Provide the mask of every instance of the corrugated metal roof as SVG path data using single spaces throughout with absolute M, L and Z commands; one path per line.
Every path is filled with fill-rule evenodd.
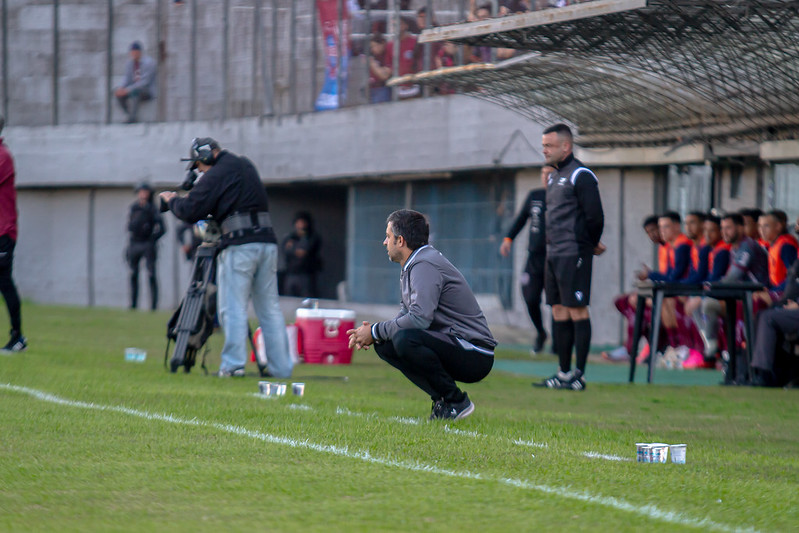
M 627 146 L 669 144 L 689 140 L 767 140 L 797 138 L 799 131 L 799 1 L 756 0 L 736 1 L 702 0 L 597 0 L 587 3 L 484 21 L 425 30 L 420 42 L 450 40 L 468 45 L 513 48 L 528 52 L 498 64 L 468 65 L 408 76 L 419 83 L 455 87 L 470 95 L 492 101 L 540 121 L 564 120 L 578 127 L 578 142 L 585 146 Z M 391 83 L 407 82 L 406 76 Z

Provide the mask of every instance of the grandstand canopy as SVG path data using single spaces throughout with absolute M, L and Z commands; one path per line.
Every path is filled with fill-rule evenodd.
M 799 138 L 799 1 L 757 0 L 597 0 L 497 19 L 425 29 L 419 42 L 451 40 L 463 44 L 517 49 L 525 52 L 498 64 L 479 64 L 448 68 L 392 79 L 391 85 L 412 81 L 433 86 L 456 88 L 467 94 L 489 100 L 540 121 L 565 120 L 578 128 L 578 142 L 584 146 L 647 146 L 694 142 L 762 141 Z

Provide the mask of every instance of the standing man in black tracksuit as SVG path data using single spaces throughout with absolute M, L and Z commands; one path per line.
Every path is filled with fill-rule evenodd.
M 523 297 L 525 301 L 530 318 L 537 332 L 537 336 L 532 349 L 533 354 L 540 353 L 548 336 L 543 325 L 541 309 L 541 297 L 544 287 L 544 278 L 546 254 L 546 243 L 545 236 L 546 224 L 545 220 L 546 208 L 546 188 L 549 174 L 556 169 L 549 166 L 543 166 L 541 170 L 542 183 L 544 188 L 534 189 L 529 192 L 522 207 L 509 230 L 500 248 L 500 253 L 504 258 L 510 254 L 512 242 L 529 218 L 528 257 L 521 281 Z
M 157 250 L 157 241 L 165 234 L 165 228 L 161 214 L 153 202 L 153 190 L 148 183 L 140 183 L 136 189 L 137 199 L 130 207 L 127 227 L 129 235 L 129 241 L 126 255 L 130 271 L 131 309 L 136 309 L 138 303 L 139 275 L 139 268 L 142 257 L 144 258 L 147 271 L 151 297 L 151 309 L 156 310 L 158 301 L 158 288 L 156 272 Z
M 557 347 L 560 369 L 556 374 L 537 385 L 550 388 L 583 390 L 586 385 L 583 377 L 591 342 L 591 327 L 589 311 L 592 265 L 592 256 L 601 254 L 605 248 L 600 242 L 604 224 L 604 217 L 596 175 L 573 156 L 573 132 L 564 124 L 557 124 L 544 130 L 542 142 L 546 164 L 555 168 L 548 178 L 546 224 L 547 254 L 545 280 L 547 303 L 552 306 L 554 341 Z M 576 369 L 571 371 L 572 348 L 576 348 Z

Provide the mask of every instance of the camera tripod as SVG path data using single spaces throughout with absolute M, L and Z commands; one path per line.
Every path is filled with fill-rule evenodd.
M 218 252 L 218 241 L 211 242 L 205 241 L 197 248 L 190 282 L 186 293 L 178 309 L 170 320 L 167 327 L 167 352 L 168 352 L 170 340 L 175 340 L 175 345 L 170 362 L 170 369 L 174 374 L 181 365 L 187 374 L 196 361 L 196 355 L 213 331 L 216 308 L 216 259 Z
M 213 332 L 216 312 L 216 269 L 219 250 L 219 236 L 209 227 L 201 245 L 197 248 L 190 281 L 186 294 L 167 325 L 167 355 L 171 339 L 176 342 L 169 364 L 171 372 L 176 372 L 182 365 L 187 374 L 195 364 L 197 355 Z M 267 375 L 265 362 L 256 358 L 261 377 Z M 252 350 L 256 351 L 251 331 L 248 324 L 248 336 Z M 208 374 L 205 364 L 205 357 L 203 357 L 202 368 Z

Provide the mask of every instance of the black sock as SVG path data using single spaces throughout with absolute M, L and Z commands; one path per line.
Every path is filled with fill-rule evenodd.
M 574 343 L 574 329 L 572 320 L 559 321 L 553 321 L 553 335 L 558 348 L 557 352 L 559 360 L 560 370 L 564 373 L 570 372 L 571 364 L 572 350 Z
M 592 331 L 590 319 L 581 319 L 583 320 L 574 321 L 574 339 L 576 354 L 576 368 L 582 373 L 584 374 L 588 355 L 590 350 L 590 346 Z

